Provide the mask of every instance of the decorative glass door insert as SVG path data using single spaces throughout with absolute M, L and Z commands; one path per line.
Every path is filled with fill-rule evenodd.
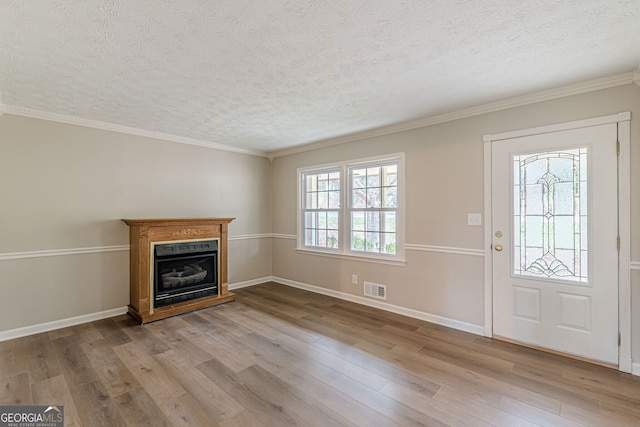
M 587 148 L 572 149 L 513 156 L 513 170 L 514 252 L 513 273 L 517 275 L 537 277 L 547 279 L 551 278 L 588 283 L 588 258 L 587 159 Z

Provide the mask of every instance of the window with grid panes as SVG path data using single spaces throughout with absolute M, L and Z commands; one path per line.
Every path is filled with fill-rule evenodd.
M 388 164 L 379 164 L 363 166 L 349 167 L 350 184 L 349 195 L 350 193 L 349 216 L 351 226 L 350 239 L 350 250 L 357 251 L 396 255 L 396 245 L 398 197 L 398 166 L 396 161 Z
M 315 168 L 299 169 L 300 185 L 300 223 L 299 248 L 340 254 L 384 258 L 399 258 L 403 256 L 402 216 L 401 203 L 402 198 L 403 154 L 398 154 L 388 158 L 364 159 Z
M 305 246 L 334 249 L 338 249 L 340 240 L 339 223 L 341 196 L 340 182 L 341 182 L 340 169 L 327 171 L 303 173 L 303 180 L 304 195 L 303 204 L 303 236 Z

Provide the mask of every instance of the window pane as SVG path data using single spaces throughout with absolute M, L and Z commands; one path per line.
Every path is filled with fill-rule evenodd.
M 380 229 L 380 212 L 375 211 L 371 212 L 372 211 L 368 212 L 367 211 L 366 218 L 366 228 L 365 226 L 366 231 L 379 231 Z
M 363 231 L 365 230 L 365 219 L 364 212 L 352 212 L 351 217 L 352 215 L 352 221 L 351 219 L 352 224 L 351 226 L 352 230 Z
M 312 193 L 308 193 L 306 196 L 306 206 L 304 206 L 308 209 L 312 209 L 317 208 L 317 193 L 313 192 Z
M 364 232 L 354 232 L 356 231 L 352 232 L 351 247 L 352 250 L 363 251 L 365 246 L 365 240 L 364 236 L 365 236 Z
M 333 212 L 329 211 L 331 212 L 327 212 L 327 228 L 329 229 L 338 230 L 339 224 L 339 216 L 338 212 Z
M 317 245 L 323 247 L 327 247 L 327 231 L 325 230 L 317 230 L 318 240 Z
M 383 231 L 395 233 L 396 229 L 396 213 L 394 212 L 384 212 L 383 215 L 384 220 L 383 221 Z M 394 241 L 395 243 L 395 238 Z
M 380 234 L 375 232 L 367 232 L 366 235 L 365 240 L 365 251 L 368 252 L 380 252 Z
M 322 175 L 318 175 L 318 191 L 327 191 L 328 189 L 328 174 L 320 174 Z
M 385 187 L 384 189 L 383 187 L 384 195 L 383 197 L 384 201 L 384 207 L 396 207 L 398 206 L 397 199 L 397 188 L 395 187 Z
M 396 252 L 396 248 L 395 233 L 382 233 L 383 242 L 382 251 L 383 253 L 390 254 L 395 254 Z
M 328 205 L 329 209 L 338 209 L 340 206 L 340 192 L 338 191 L 329 191 L 328 195 L 329 199 Z
M 352 170 L 352 187 L 355 188 L 362 188 L 366 187 L 366 169 L 354 169 L 356 170 Z
M 329 190 L 338 191 L 340 190 L 340 180 L 335 178 L 331 178 L 329 182 Z
M 365 208 L 366 206 L 366 190 L 364 189 L 354 189 L 352 192 L 352 201 L 351 206 L 354 208 Z
M 367 182 L 367 187 L 376 187 L 380 186 L 380 178 L 381 168 L 377 167 L 373 168 L 368 168 L 367 171 L 367 177 L 366 184 Z
M 318 223 L 317 228 L 321 228 L 326 229 L 327 225 L 327 213 L 325 212 L 319 212 L 317 213 L 318 219 Z
M 330 230 L 328 231 L 327 232 L 327 247 L 332 248 L 336 248 L 338 247 L 339 237 L 339 232 L 336 230 Z
M 384 167 L 385 175 L 384 185 L 389 186 L 396 186 L 397 184 L 397 165 L 389 165 Z
M 318 195 L 318 204 L 317 208 L 322 209 L 327 209 L 329 206 L 329 196 L 328 192 L 319 192 Z
M 380 189 L 378 188 L 368 188 L 367 191 L 367 198 L 366 203 L 367 207 L 381 207 L 380 193 Z
M 316 214 L 317 213 L 311 212 L 306 212 L 305 215 L 305 228 L 315 228 L 317 223 Z
M 305 176 L 306 186 L 306 190 L 309 191 L 317 191 L 317 179 L 315 175 L 311 175 L 309 176 Z

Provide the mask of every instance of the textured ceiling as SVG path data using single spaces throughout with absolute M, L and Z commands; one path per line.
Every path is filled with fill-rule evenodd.
M 640 0 L 359 0 L 341 1 L 319 0 L 141 0 L 129 1 L 107 0 L 0 0 L 0 104 L 92 120 L 251 150 L 269 152 L 316 141 L 418 119 L 551 88 L 634 70 L 640 64 Z

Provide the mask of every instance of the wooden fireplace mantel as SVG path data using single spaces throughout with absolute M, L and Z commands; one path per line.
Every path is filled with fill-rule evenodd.
M 235 295 L 228 291 L 227 270 L 228 224 L 236 218 L 195 218 L 193 219 L 122 219 L 130 228 L 130 303 L 128 307 L 129 313 L 141 323 L 144 323 L 195 310 L 235 300 Z M 153 257 L 152 245 L 156 243 L 196 240 L 219 239 L 219 258 L 218 294 L 157 308 L 153 307 L 153 285 L 152 281 Z

